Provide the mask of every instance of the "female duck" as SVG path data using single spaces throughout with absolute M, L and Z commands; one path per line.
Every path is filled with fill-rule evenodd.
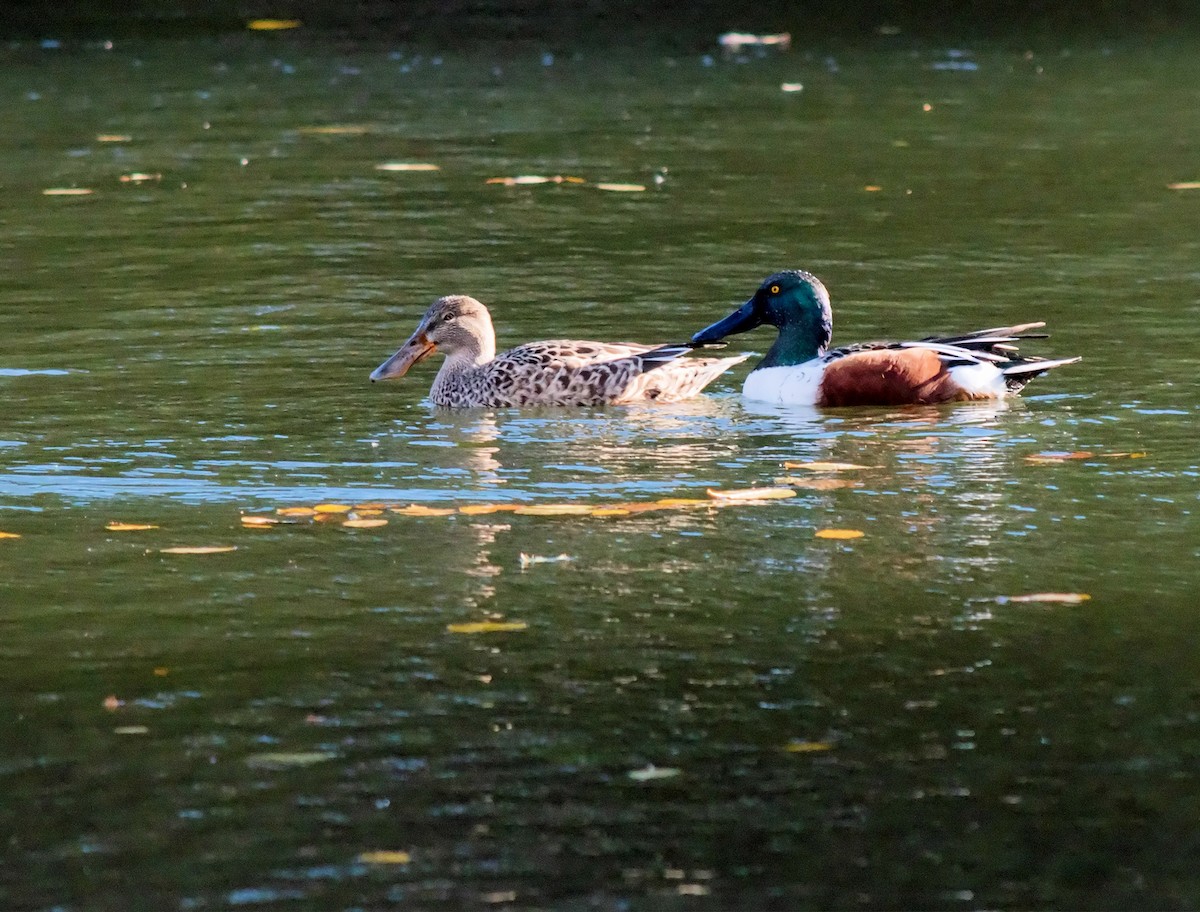
M 767 323 L 778 329 L 778 336 L 764 360 L 753 369 L 744 383 L 743 394 L 748 398 L 767 402 L 835 407 L 840 406 L 925 404 L 951 401 L 997 399 L 1017 394 L 1032 378 L 1052 368 L 1076 362 L 1078 357 L 1050 360 L 1019 356 L 1016 341 L 1046 336 L 1026 332 L 1045 325 L 1040 322 L 977 331 L 960 336 L 928 337 L 919 341 L 859 343 L 831 350 L 832 315 L 828 291 L 814 275 L 798 269 L 776 273 L 765 280 L 752 298 L 732 314 L 693 335 L 692 344 L 707 344 Z
M 680 357 L 692 351 L 689 345 L 663 346 L 560 340 L 528 343 L 496 355 L 493 324 L 485 306 L 470 296 L 450 295 L 434 301 L 406 343 L 370 375 L 371 381 L 400 378 L 416 363 L 438 350 L 447 356 L 432 385 L 430 396 L 435 405 L 453 407 L 573 406 L 634 403 L 641 401 L 675 402 L 695 396 L 716 377 L 748 356 L 717 359 Z

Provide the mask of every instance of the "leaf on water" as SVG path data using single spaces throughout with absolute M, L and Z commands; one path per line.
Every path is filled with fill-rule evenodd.
M 1014 596 L 1002 597 L 999 601 L 1017 603 L 1044 603 L 1079 604 L 1091 599 L 1090 594 L 1080 593 L 1066 593 L 1045 592 Z
M 371 127 L 364 125 L 317 125 L 311 126 L 299 127 L 298 132 L 305 135 L 363 135 L 370 132 Z
M 348 520 L 342 524 L 342 528 L 363 529 L 376 528 L 388 525 L 388 520 L 380 518 L 362 518 Z
M 631 510 L 619 507 L 601 507 L 594 509 L 591 513 L 592 516 L 599 516 L 603 517 L 610 516 L 627 516 L 632 514 Z
M 664 498 L 651 503 L 654 505 L 666 508 L 676 508 L 696 506 L 703 506 L 707 507 L 712 505 L 711 499 L 705 498 Z
M 258 31 L 274 31 L 294 29 L 301 27 L 302 23 L 300 20 L 292 19 L 256 19 L 247 22 L 247 29 Z
M 356 507 L 354 511 L 348 515 L 351 519 L 360 518 L 364 518 L 382 516 L 385 512 L 383 508 L 360 508 Z
M 784 476 L 774 479 L 776 484 L 787 485 L 808 490 L 825 491 L 847 488 L 863 487 L 862 482 L 847 479 L 824 477 L 808 477 Z
M 522 552 L 519 556 L 519 561 L 521 569 L 525 569 L 530 566 L 538 564 L 571 562 L 575 559 L 570 555 L 564 553 L 554 556 L 546 556 L 532 555 Z
M 1046 452 L 1029 455 L 1024 458 L 1029 462 L 1048 463 L 1063 462 L 1073 460 L 1081 460 L 1094 458 L 1096 454 L 1090 451 L 1074 451 L 1070 452 Z
M 321 514 L 338 514 L 351 512 L 352 508 L 350 505 L 329 503 L 323 503 L 313 507 L 314 513 Z
M 882 189 L 882 187 L 878 185 L 867 185 L 862 189 L 866 192 L 880 192 Z
M 458 512 L 465 515 L 483 515 L 509 511 L 516 511 L 519 505 L 515 504 L 476 504 L 472 505 L 465 505 L 458 508 Z
M 815 537 L 824 539 L 843 540 L 847 540 L 856 539 L 864 537 L 864 532 L 859 530 L 849 529 L 840 529 L 832 528 L 830 529 L 822 529 L 815 532 Z
M 0 531 L 0 539 L 17 539 L 21 538 L 21 534 Z
M 791 93 L 799 92 L 803 90 L 803 83 L 788 83 L 786 82 L 781 84 L 780 88 L 782 92 Z
M 132 141 L 133 136 L 125 134 L 100 134 L 96 136 L 96 141 L 103 143 L 120 143 Z
M 635 192 L 643 192 L 647 189 L 645 185 L 628 183 L 617 183 L 602 182 L 595 184 L 595 188 L 602 191 L 630 193 Z
M 106 524 L 105 529 L 109 531 L 118 532 L 144 531 L 156 529 L 160 527 L 153 524 L 131 523 L 116 521 L 111 521 Z
M 231 552 L 237 550 L 237 546 L 182 546 L 159 549 L 160 553 L 166 554 L 187 555 L 200 555 Z
M 1200 181 L 1183 181 L 1181 182 L 1175 182 L 1167 185 L 1168 189 L 1177 190 L 1200 190 Z
M 540 516 L 571 515 L 587 515 L 597 508 L 593 505 L 560 503 L 561 504 L 545 504 L 523 505 L 517 507 L 514 512 L 519 515 Z
M 129 174 L 121 175 L 119 179 L 121 183 L 142 183 L 162 180 L 162 173 L 157 173 L 134 172 Z
M 264 527 L 279 524 L 280 520 L 274 516 L 256 515 L 243 515 L 239 518 L 242 524 L 249 527 Z
M 471 634 L 501 632 L 514 632 L 526 630 L 529 624 L 519 621 L 480 621 L 448 624 L 446 628 L 447 632 L 461 634 Z
M 48 188 L 42 190 L 42 194 L 48 196 L 84 196 L 93 194 L 94 190 L 87 188 Z
M 446 516 L 455 514 L 458 510 L 451 508 L 433 508 L 417 504 L 413 504 L 406 507 L 395 507 L 391 508 L 391 512 L 399 515 L 414 516 Z
M 265 769 L 280 769 L 296 767 L 306 767 L 333 759 L 336 755 L 328 752 L 318 751 L 300 752 L 266 752 L 253 754 L 246 757 L 245 761 L 250 767 Z
M 313 508 L 307 507 L 286 507 L 282 508 L 277 508 L 276 513 L 282 516 L 296 517 L 305 516 L 313 516 L 316 512 Z
M 717 501 L 735 501 L 740 502 L 757 501 L 792 498 L 797 496 L 795 491 L 790 488 L 776 487 L 778 488 L 758 488 L 721 490 L 717 489 L 706 489 L 709 497 Z
M 433 172 L 440 171 L 440 165 L 429 163 L 403 162 L 386 162 L 375 165 L 375 169 L 380 171 L 391 172 Z
M 557 175 L 552 176 L 532 175 L 522 175 L 513 177 L 495 177 L 486 179 L 486 184 L 509 186 L 527 186 L 551 183 L 556 184 L 566 183 L 571 184 L 585 184 L 586 180 L 581 177 Z
M 149 728 L 142 725 L 131 725 L 129 726 L 120 726 L 113 729 L 114 733 L 120 735 L 143 735 L 149 733 Z
M 784 751 L 791 753 L 810 753 L 827 751 L 833 749 L 833 743 L 822 741 L 793 741 L 784 746 Z
M 782 464 L 785 469 L 801 469 L 816 472 L 835 472 L 868 469 L 873 467 L 870 466 L 841 462 L 826 462 L 822 461 L 804 462 L 795 462 L 787 461 Z
M 649 764 L 645 767 L 640 769 L 629 771 L 626 775 L 632 780 L 638 782 L 645 782 L 673 778 L 681 774 L 681 770 L 677 768 L 663 767 L 657 767 L 653 764 Z
M 408 865 L 412 859 L 410 853 L 402 850 L 376 850 L 363 852 L 358 855 L 356 861 L 361 864 L 388 865 Z

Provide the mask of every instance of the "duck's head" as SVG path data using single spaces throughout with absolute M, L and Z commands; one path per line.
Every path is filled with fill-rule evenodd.
M 760 366 L 773 366 L 798 364 L 823 354 L 832 338 L 832 313 L 828 292 L 819 279 L 804 270 L 788 270 L 773 274 L 763 282 L 752 297 L 730 315 L 698 332 L 692 338 L 692 343 L 703 344 L 716 342 L 728 336 L 768 324 L 779 329 L 779 337 Z
M 411 367 L 436 351 L 442 351 L 449 359 L 466 358 L 473 364 L 489 361 L 495 356 L 494 331 L 488 309 L 476 299 L 463 295 L 450 295 L 438 299 L 427 310 L 413 334 L 396 353 L 372 372 L 369 378 L 374 381 L 403 377 Z

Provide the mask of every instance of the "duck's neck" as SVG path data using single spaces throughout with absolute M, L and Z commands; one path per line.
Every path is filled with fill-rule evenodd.
M 473 338 L 447 355 L 434 381 L 432 392 L 436 401 L 440 393 L 447 393 L 468 382 L 471 374 L 494 360 L 496 353 L 494 339 L 490 338 L 483 339 Z
M 799 365 L 824 354 L 830 337 L 828 328 L 814 321 L 802 319 L 796 322 L 789 322 L 780 327 L 777 338 L 758 368 L 763 368 Z

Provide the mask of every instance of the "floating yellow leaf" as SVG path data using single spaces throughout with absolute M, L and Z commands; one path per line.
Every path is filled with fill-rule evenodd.
M 308 752 L 267 752 L 249 755 L 245 758 L 245 762 L 249 765 L 256 768 L 277 769 L 292 767 L 304 767 L 334 759 L 335 755 L 331 753 L 318 751 Z
M 473 505 L 466 505 L 459 507 L 458 512 L 467 515 L 485 515 L 499 512 L 516 511 L 519 505 L 515 504 L 477 504 Z
M 866 192 L 880 192 L 882 189 L 882 187 L 878 185 L 867 185 L 862 189 Z
M 84 196 L 93 194 L 94 190 L 87 188 L 49 188 L 42 191 L 42 195 L 53 196 Z
M 841 462 L 826 462 L 822 461 L 806 462 L 789 462 L 783 462 L 783 467 L 787 469 L 801 469 L 816 472 L 835 472 L 866 469 L 871 468 L 870 466 Z
M 357 857 L 358 863 L 365 864 L 388 865 L 407 865 L 412 861 L 410 853 L 402 850 L 377 850 L 360 853 Z
M 652 764 L 650 764 L 645 767 L 640 769 L 629 771 L 627 777 L 637 782 L 643 782 L 673 778 L 681 774 L 681 770 L 677 768 L 663 767 L 658 767 Z
M 350 512 L 352 509 L 351 505 L 328 503 L 325 503 L 314 506 L 313 511 L 318 514 L 337 514 Z
M 498 177 L 486 179 L 486 183 L 507 186 L 524 186 L 545 184 L 549 183 L 558 184 L 566 183 L 573 184 L 583 184 L 587 181 L 580 177 L 556 175 L 552 176 L 532 175 L 521 175 L 513 177 Z
M 388 162 L 375 165 L 376 170 L 388 172 L 433 172 L 440 171 L 440 165 L 429 163 Z
M 603 507 L 594 509 L 591 513 L 592 516 L 624 516 L 631 515 L 632 511 L 628 509 L 617 507 Z
M 231 552 L 237 550 L 237 546 L 181 546 L 159 549 L 160 553 L 182 555 L 200 555 Z
M 281 521 L 277 518 L 272 516 L 258 515 L 241 515 L 240 520 L 243 525 L 251 527 L 264 527 L 274 525 Z
M 96 136 L 96 141 L 103 143 L 119 143 L 132 141 L 133 136 L 125 134 L 100 134 Z
M 282 516 L 310 516 L 314 515 L 316 511 L 312 508 L 308 507 L 285 507 L 276 509 L 276 513 Z
M 1200 181 L 1184 181 L 1167 184 L 1167 188 L 1174 190 L 1195 190 L 1200 189 Z
M 170 670 L 165 667 L 157 667 L 153 669 L 153 675 L 160 677 L 165 677 L 170 674 Z
M 454 514 L 458 511 L 452 508 L 433 508 L 422 505 L 415 504 L 405 507 L 395 507 L 391 508 L 391 512 L 399 515 L 416 516 L 446 516 Z
M 142 725 L 131 725 L 129 726 L 120 726 L 113 729 L 114 733 L 120 735 L 141 735 L 149 733 L 149 727 Z
M 17 533 L 4 532 L 0 531 L 0 539 L 17 539 L 21 538 L 21 535 Z
M 470 634 L 500 632 L 513 632 L 525 630 L 528 626 L 526 622 L 514 621 L 509 622 L 499 621 L 482 621 L 480 622 L 471 622 L 448 624 L 446 628 L 447 632 L 462 634 Z
M 1017 603 L 1045 603 L 1078 604 L 1090 600 L 1091 595 L 1083 593 L 1067 593 L 1046 592 L 1006 597 L 1005 601 Z
M 821 752 L 831 750 L 833 747 L 832 743 L 821 741 L 793 741 L 784 746 L 784 751 L 791 753 L 806 753 Z
M 162 180 L 162 173 L 155 173 L 136 172 L 123 175 L 118 179 L 123 183 L 141 183 Z
M 595 507 L 591 505 L 559 503 L 561 504 L 539 504 L 518 506 L 514 512 L 519 515 L 543 516 L 566 515 L 586 515 L 592 513 Z
M 717 501 L 756 501 L 792 498 L 797 496 L 795 491 L 790 488 L 776 487 L 778 488 L 758 488 L 721 490 L 717 489 L 707 489 L 708 496 Z
M 1032 454 L 1025 457 L 1027 461 L 1036 462 L 1060 462 L 1072 460 L 1081 460 L 1093 458 L 1095 454 L 1089 451 L 1075 451 L 1071 452 L 1048 452 Z
M 594 185 L 596 189 L 604 191 L 615 192 L 643 192 L 647 189 L 645 185 L 628 183 L 615 183 L 601 182 Z
M 275 31 L 292 29 L 301 27 L 302 23 L 300 20 L 292 19 L 256 19 L 248 22 L 246 27 L 250 30 L 261 31 Z
M 825 491 L 846 488 L 862 487 L 862 483 L 848 479 L 825 477 L 805 477 L 785 476 L 774 479 L 776 484 L 802 488 L 809 490 Z
M 863 537 L 865 533 L 859 530 L 849 529 L 838 529 L 832 528 L 819 530 L 815 533 L 815 537 L 824 539 L 843 540 L 849 540 Z
M 343 523 L 343 528 L 353 528 L 360 529 L 377 528 L 388 524 L 388 520 L 379 518 L 366 518 L 362 519 L 351 519 Z
M 668 508 L 675 508 L 695 506 L 711 506 L 711 499 L 699 498 L 665 498 L 652 502 L 653 505 Z
M 788 93 L 793 93 L 803 91 L 803 83 L 782 83 L 780 87 L 781 91 Z
M 130 523 L 113 521 L 106 524 L 105 529 L 109 531 L 120 532 L 141 531 L 157 529 L 159 526 L 151 524 Z
M 384 513 L 384 508 L 369 508 L 355 507 L 354 511 L 349 515 L 354 518 L 361 518 L 379 516 Z
M 370 127 L 363 125 L 317 125 L 298 128 L 298 133 L 309 135 L 364 135 L 370 131 Z

